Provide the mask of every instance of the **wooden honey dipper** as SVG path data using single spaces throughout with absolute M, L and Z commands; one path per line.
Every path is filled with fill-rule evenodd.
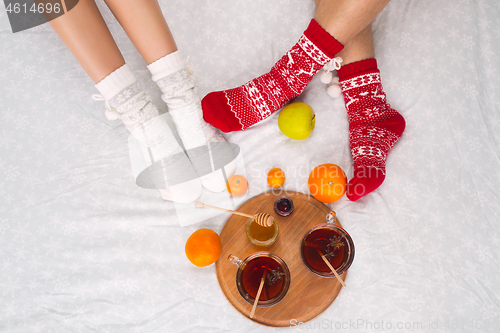
M 205 207 L 219 210 L 227 212 L 234 214 L 251 218 L 255 219 L 255 222 L 260 225 L 264 227 L 270 227 L 273 223 L 274 218 L 270 215 L 265 213 L 261 213 L 254 215 L 243 213 L 237 211 L 229 210 L 205 204 L 199 201 L 195 201 L 195 206 L 199 208 L 201 207 Z

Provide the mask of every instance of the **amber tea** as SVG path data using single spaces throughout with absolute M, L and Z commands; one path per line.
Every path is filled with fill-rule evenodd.
M 258 257 L 248 262 L 243 269 L 242 278 L 242 284 L 245 291 L 254 301 L 262 278 L 264 275 L 264 271 L 266 274 L 263 289 L 259 298 L 259 301 L 267 301 L 276 297 L 281 291 L 285 283 L 286 275 L 280 264 L 274 259 L 267 257 Z
M 334 277 L 334 275 L 328 266 L 321 257 L 322 253 L 328 261 L 337 272 L 339 274 L 343 274 L 349 267 L 353 261 L 354 253 L 354 246 L 351 238 L 343 229 L 333 226 L 318 226 L 309 231 L 303 239 L 301 251 L 302 257 L 305 264 L 312 272 L 325 277 Z
M 239 293 L 250 304 L 254 303 L 261 281 L 265 274 L 263 287 L 257 305 L 262 307 L 274 305 L 282 299 L 287 293 L 290 283 L 290 274 L 287 266 L 281 258 L 269 252 L 257 252 L 242 261 L 232 255 L 228 259 L 239 267 L 236 277 L 236 282 Z

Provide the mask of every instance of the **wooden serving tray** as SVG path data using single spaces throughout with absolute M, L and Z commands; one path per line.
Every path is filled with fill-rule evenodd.
M 341 290 L 342 286 L 336 278 L 322 278 L 311 272 L 304 264 L 301 258 L 300 249 L 301 242 L 306 232 L 315 225 L 325 223 L 325 217 L 330 212 L 329 208 L 311 196 L 298 192 L 287 191 L 279 193 L 267 192 L 252 198 L 241 205 L 237 210 L 246 213 L 267 213 L 272 215 L 279 224 L 279 234 L 276 242 L 268 247 L 261 247 L 253 245 L 246 236 L 246 225 L 248 218 L 235 215 L 230 217 L 221 231 L 222 253 L 216 264 L 216 274 L 223 293 L 236 310 L 248 318 L 252 309 L 252 305 L 246 302 L 239 293 L 236 286 L 236 275 L 238 267 L 228 261 L 227 257 L 232 254 L 243 260 L 252 253 L 260 251 L 270 251 L 283 259 L 289 268 L 291 276 L 291 284 L 286 296 L 276 305 L 269 307 L 257 307 L 254 316 L 251 320 L 264 325 L 276 327 L 290 327 L 292 323 L 306 322 L 316 317 L 329 307 Z M 294 211 L 289 217 L 281 217 L 274 210 L 274 201 L 283 194 L 289 197 L 294 201 Z M 341 276 L 345 280 L 347 272 Z

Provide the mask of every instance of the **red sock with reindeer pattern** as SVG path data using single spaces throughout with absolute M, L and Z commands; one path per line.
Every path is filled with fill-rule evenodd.
M 354 176 L 349 182 L 346 195 L 350 200 L 355 201 L 379 187 L 385 179 L 386 173 L 386 161 L 388 153 L 401 136 L 405 128 L 405 119 L 387 103 L 380 79 L 380 72 L 377 67 L 376 59 L 368 59 L 346 65 L 337 71 L 340 79 L 339 83 L 343 94 L 349 121 L 349 136 L 351 152 L 354 164 Z
M 313 19 L 299 40 L 272 68 L 269 72 L 239 87 L 223 91 L 213 92 L 204 97 L 202 101 L 203 112 L 205 121 L 225 132 L 231 132 L 245 129 L 265 119 L 285 105 L 300 94 L 318 71 L 326 64 L 332 60 L 339 51 L 343 49 L 343 45 L 339 42 L 326 31 Z

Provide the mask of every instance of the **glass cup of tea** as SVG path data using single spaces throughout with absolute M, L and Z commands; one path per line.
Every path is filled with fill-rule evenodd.
M 289 289 L 290 283 L 290 273 L 288 267 L 282 259 L 273 253 L 267 252 L 257 252 L 242 260 L 231 254 L 227 258 L 234 264 L 239 267 L 236 276 L 236 282 L 237 288 L 241 296 L 249 303 L 253 305 L 260 286 L 261 280 L 265 274 L 264 282 L 257 306 L 262 307 L 266 307 L 274 305 L 283 299 Z
M 279 231 L 279 228 L 276 220 L 273 217 L 273 223 L 271 226 L 267 227 L 262 226 L 255 222 L 255 219 L 251 219 L 247 222 L 246 229 L 246 233 L 248 238 L 252 244 L 259 246 L 266 247 L 272 245 L 277 239 Z
M 355 251 L 353 240 L 345 230 L 334 223 L 338 220 L 334 212 L 330 212 L 326 217 L 326 223 L 315 226 L 306 233 L 301 244 L 301 254 L 303 262 L 310 271 L 319 276 L 330 278 L 335 278 L 335 275 L 322 258 L 321 255 L 325 257 L 338 274 L 341 275 L 347 271 L 353 262 Z

